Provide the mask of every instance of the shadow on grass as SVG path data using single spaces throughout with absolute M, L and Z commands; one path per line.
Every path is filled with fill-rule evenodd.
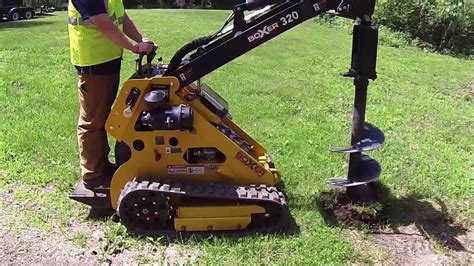
M 54 14 L 50 13 L 36 13 L 36 16 L 41 17 L 45 16 L 44 17 L 56 16 Z
M 50 21 L 46 21 L 43 19 L 37 17 L 31 18 L 33 19 L 27 20 L 11 21 L 3 20 L 5 21 L 0 21 L 0 30 L 2 29 L 15 28 L 26 28 L 35 27 L 52 24 L 55 22 Z
M 445 248 L 456 251 L 468 251 L 456 237 L 465 234 L 468 230 L 461 224 L 455 223 L 448 213 L 447 208 L 443 201 L 439 199 L 432 201 L 425 199 L 420 195 L 412 194 L 406 197 L 398 198 L 391 194 L 388 188 L 379 182 L 373 185 L 377 192 L 377 196 L 379 200 L 379 207 L 372 209 L 373 213 L 373 217 L 364 222 L 364 216 L 351 217 L 346 219 L 361 219 L 358 221 L 369 225 L 369 230 L 376 234 L 402 234 L 400 227 L 414 224 L 424 238 L 434 240 Z M 332 226 L 347 225 L 346 221 L 341 221 L 337 215 L 334 215 L 338 206 L 348 206 L 344 201 L 347 198 L 344 192 L 325 192 L 316 197 L 315 202 L 318 209 L 327 224 Z M 380 229 L 386 227 L 392 229 L 393 233 L 387 233 Z M 352 209 L 360 210 L 359 206 L 349 203 Z M 370 205 L 361 208 L 370 212 Z M 328 208 L 329 205 L 335 209 Z M 342 201 L 342 204 L 336 203 Z

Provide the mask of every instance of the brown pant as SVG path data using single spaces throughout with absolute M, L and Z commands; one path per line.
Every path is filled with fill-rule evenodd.
M 78 92 L 80 107 L 80 111 L 77 129 L 77 135 L 79 147 L 81 175 L 83 179 L 90 179 L 102 176 L 104 167 L 108 164 L 108 155 L 110 151 L 104 126 L 114 100 L 116 96 L 120 78 L 120 74 L 106 75 L 96 75 L 78 74 Z

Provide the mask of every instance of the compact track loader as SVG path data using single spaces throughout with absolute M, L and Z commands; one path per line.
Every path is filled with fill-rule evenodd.
M 70 198 L 97 208 L 112 208 L 116 210 L 121 222 L 132 232 L 143 235 L 165 235 L 177 232 L 247 232 L 270 233 L 283 230 L 289 219 L 289 209 L 285 196 L 279 187 L 281 176 L 267 150 L 232 121 L 227 102 L 215 91 L 200 80 L 207 74 L 273 38 L 311 18 L 327 12 L 358 21 L 355 27 L 351 70 L 344 75 L 354 78 L 356 93 L 354 116 L 353 137 L 350 148 L 338 148 L 333 151 L 351 154 L 348 179 L 332 179 L 329 184 L 349 187 L 355 200 L 371 200 L 370 184 L 376 181 L 381 171 L 377 162 L 362 152 L 380 147 L 383 141 L 383 134 L 375 127 L 364 122 L 368 79 L 375 79 L 375 68 L 378 28 L 370 21 L 376 0 L 249 0 L 244 3 L 236 5 L 233 12 L 220 30 L 209 36 L 196 39 L 179 49 L 169 63 L 154 62 L 155 53 L 146 56 L 146 64 L 141 63 L 144 56 L 137 58 L 137 71 L 123 86 L 113 106 L 105 126 L 108 133 L 116 139 L 116 163 L 119 167 L 112 179 L 110 188 L 98 188 L 93 191 L 87 190 L 79 183 Z

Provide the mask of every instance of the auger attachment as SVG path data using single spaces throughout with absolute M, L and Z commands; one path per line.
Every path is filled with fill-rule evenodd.
M 376 63 L 378 40 L 378 27 L 372 23 L 369 16 L 364 16 L 354 27 L 353 36 L 352 59 L 350 70 L 342 76 L 354 78 L 355 94 L 353 116 L 351 146 L 346 148 L 334 148 L 330 150 L 339 153 L 350 153 L 349 168 L 347 179 L 341 178 L 331 179 L 326 182 L 331 185 L 347 187 L 347 194 L 352 201 L 359 202 L 371 202 L 376 200 L 375 192 L 372 184 L 379 179 L 381 172 L 381 167 L 377 161 L 363 152 L 365 152 L 379 148 L 383 145 L 385 138 L 381 130 L 374 126 L 365 122 L 365 117 L 367 94 L 369 79 L 376 80 Z
M 362 132 L 362 139 L 349 147 L 345 147 L 331 148 L 330 151 L 338 153 L 347 153 L 349 154 L 359 152 L 364 152 L 374 150 L 383 146 L 385 138 L 383 132 L 379 129 L 371 124 L 366 122 L 363 127 Z

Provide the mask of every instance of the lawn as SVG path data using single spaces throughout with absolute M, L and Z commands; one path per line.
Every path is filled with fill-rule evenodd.
M 347 70 L 350 60 L 351 37 L 349 28 L 329 27 L 310 21 L 249 53 L 209 75 L 205 80 L 228 101 L 234 120 L 266 147 L 271 153 L 283 175 L 292 213 L 301 231 L 294 236 L 247 237 L 239 239 L 217 237 L 166 242 L 161 239 L 139 239 L 127 236 L 120 225 L 112 221 L 86 219 L 88 208 L 66 198 L 78 177 L 78 159 L 75 132 L 78 110 L 75 74 L 70 64 L 65 12 L 26 21 L 0 23 L 0 201 L 1 212 L 13 212 L 16 219 L 2 223 L 14 231 L 20 228 L 33 228 L 64 237 L 66 241 L 83 248 L 95 247 L 93 231 L 98 227 L 103 231 L 98 252 L 102 259 L 135 249 L 132 257 L 136 262 L 169 261 L 166 251 L 172 248 L 193 262 L 229 264 L 262 264 L 271 263 L 294 264 L 372 262 L 382 260 L 383 256 L 366 247 L 372 245 L 370 233 L 328 225 L 315 205 L 320 193 L 331 189 L 324 183 L 327 178 L 346 175 L 347 157 L 330 153 L 327 148 L 346 145 L 350 138 L 350 115 L 353 98 L 352 81 L 340 77 L 338 73 Z M 379 48 L 378 79 L 370 85 L 366 119 L 381 128 L 386 136 L 386 146 L 370 154 L 383 166 L 381 181 L 389 190 L 392 198 L 391 205 L 386 207 L 393 222 L 406 214 L 420 211 L 411 202 L 430 201 L 446 207 L 443 213 L 451 219 L 468 227 L 474 220 L 473 194 L 474 182 L 474 116 L 473 95 L 470 86 L 474 71 L 474 61 L 425 52 L 415 47 L 391 47 L 384 41 Z M 223 23 L 228 13 L 221 11 L 134 10 L 129 13 L 148 37 L 160 45 L 159 54 L 167 61 L 180 46 L 193 38 L 211 33 Z M 134 72 L 133 54 L 126 53 L 122 70 L 122 82 Z M 363 240 L 364 246 L 347 236 L 355 234 Z M 140 251 L 140 246 L 150 247 L 155 253 Z M 79 232 L 73 228 L 78 223 L 87 229 Z M 9 202 L 1 199 L 6 196 L 14 198 Z

